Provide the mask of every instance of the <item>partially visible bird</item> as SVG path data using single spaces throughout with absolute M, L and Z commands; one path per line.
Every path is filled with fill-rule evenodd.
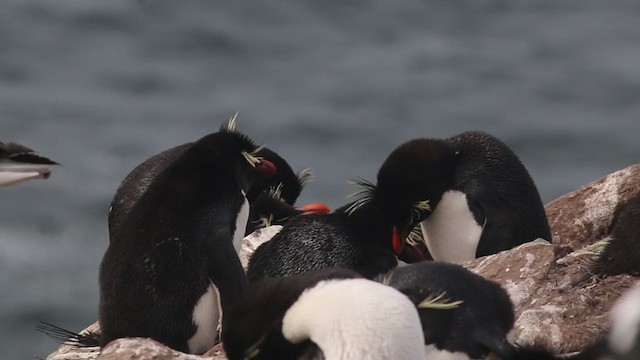
M 0 141 L 0 186 L 12 185 L 35 179 L 47 179 L 51 174 L 55 165 L 59 165 L 58 163 L 38 154 L 33 150 L 25 146 L 11 142 L 4 143 Z
M 409 299 L 395 289 L 376 282 L 360 278 L 353 272 L 341 269 L 327 269 L 291 277 L 263 279 L 250 285 L 242 299 L 224 320 L 223 344 L 229 360 L 285 359 L 361 360 L 365 359 L 394 360 L 411 360 L 426 359 L 419 319 L 416 309 Z

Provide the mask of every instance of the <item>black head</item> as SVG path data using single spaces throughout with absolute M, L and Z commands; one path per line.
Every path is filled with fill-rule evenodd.
M 272 197 L 276 197 L 289 205 L 293 205 L 299 196 L 304 186 L 312 179 L 312 175 L 309 169 L 303 170 L 296 174 L 286 160 L 273 151 L 265 147 L 261 147 L 256 153 L 257 157 L 267 160 L 274 164 L 278 170 L 276 175 L 258 180 L 247 194 L 247 199 L 252 203 L 261 193 L 270 192 Z
M 229 360 L 258 359 L 297 359 L 309 350 L 312 345 L 309 341 L 298 344 L 293 344 L 284 339 L 282 332 L 282 319 L 289 308 L 299 297 L 305 289 L 312 287 L 321 281 L 332 279 L 359 278 L 358 274 L 352 271 L 343 269 L 327 269 L 290 277 L 268 278 L 262 279 L 251 284 L 244 294 L 241 301 L 225 315 L 222 336 L 222 340 L 226 354 Z
M 377 177 L 377 183 L 373 191 L 372 200 L 383 211 L 393 224 L 394 228 L 394 249 L 398 254 L 402 249 L 402 245 L 410 230 L 427 217 L 439 201 L 443 193 L 450 188 L 455 165 L 455 150 L 451 144 L 445 140 L 427 139 L 415 139 L 401 145 L 390 154 L 379 170 Z
M 235 173 L 237 182 L 246 194 L 255 182 L 267 176 L 275 175 L 277 171 L 275 165 L 267 160 L 260 158 L 257 154 L 260 149 L 251 139 L 235 130 L 235 117 L 222 125 L 219 132 L 207 135 L 193 143 L 184 153 L 181 160 L 183 164 L 197 163 L 201 177 L 206 180 L 211 175 L 215 176 L 223 172 L 231 171 Z
M 428 261 L 397 268 L 384 275 L 382 281 L 403 293 L 417 305 L 423 329 L 426 344 L 434 344 L 438 349 L 454 352 L 464 352 L 472 358 L 484 358 L 491 352 L 503 356 L 508 355 L 514 350 L 506 339 L 506 335 L 514 325 L 513 305 L 507 293 L 500 285 L 470 271 L 459 265 L 434 261 Z M 421 306 L 425 301 L 458 304 L 452 308 Z

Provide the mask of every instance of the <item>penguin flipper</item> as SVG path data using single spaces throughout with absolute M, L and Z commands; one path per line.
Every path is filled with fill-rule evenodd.
M 58 343 L 82 348 L 83 347 L 96 347 L 100 346 L 100 340 L 101 334 L 96 332 L 90 331 L 82 333 L 76 333 L 55 325 L 41 321 L 40 324 L 36 326 L 35 330 L 44 334 Z

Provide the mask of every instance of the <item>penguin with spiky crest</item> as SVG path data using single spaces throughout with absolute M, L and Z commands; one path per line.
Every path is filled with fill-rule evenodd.
M 300 359 L 321 358 L 329 360 L 381 359 L 408 360 L 425 359 L 421 328 L 416 309 L 407 297 L 392 288 L 376 282 L 360 278 L 356 273 L 342 269 L 326 269 L 290 277 L 263 279 L 250 285 L 242 299 L 224 320 L 223 345 L 227 356 L 230 360 L 249 359 Z
M 255 156 L 271 162 L 279 170 L 274 175 L 257 179 L 246 194 L 250 207 L 249 219 L 247 225 L 246 235 L 263 226 L 282 224 L 291 217 L 299 214 L 310 215 L 326 213 L 330 211 L 326 205 L 317 203 L 308 204 L 297 207 L 292 206 L 305 185 L 312 180 L 313 176 L 310 170 L 306 169 L 295 174 L 287 162 L 275 152 L 265 147 L 259 147 Z M 128 215 L 130 210 L 147 190 L 152 180 L 162 171 L 194 144 L 190 142 L 166 150 L 144 161 L 131 171 L 120 184 L 111 202 L 108 221 L 110 237 L 114 237 L 120 226 Z M 222 125 L 221 131 L 235 131 L 236 121 L 235 115 L 226 123 Z
M 0 186 L 12 185 L 35 179 L 47 179 L 51 174 L 55 165 L 59 165 L 58 163 L 40 155 L 33 150 L 25 146 L 11 142 L 4 143 L 0 141 Z
M 379 170 L 376 184 L 360 181 L 365 188 L 357 202 L 358 206 L 371 202 L 380 208 L 393 225 L 393 235 L 391 239 L 395 252 L 399 254 L 402 250 L 408 233 L 415 225 L 421 224 L 424 240 L 433 259 L 458 263 L 502 251 L 539 238 L 551 240 L 549 227 L 540 196 L 531 177 L 519 159 L 507 145 L 491 135 L 477 131 L 463 133 L 447 139 L 415 139 L 402 144 L 389 155 Z
M 426 261 L 396 268 L 381 276 L 379 280 L 403 293 L 416 305 L 421 321 L 428 356 L 436 358 L 459 358 L 482 359 L 492 353 L 503 359 L 509 359 L 515 354 L 515 348 L 507 341 L 507 336 L 514 324 L 513 306 L 507 293 L 499 284 L 484 278 L 456 264 L 434 261 Z M 441 300 L 450 305 L 449 307 L 425 306 Z
M 288 221 L 272 239 L 259 246 L 250 258 L 246 276 L 250 282 L 266 277 L 290 276 L 327 268 L 338 267 L 353 270 L 368 278 L 381 274 L 397 266 L 397 259 L 388 241 L 391 234 L 391 225 L 375 206 L 368 205 L 362 206 L 357 211 L 349 212 L 350 205 L 346 205 L 329 214 L 324 215 L 295 217 Z
M 286 161 L 276 153 L 267 148 L 262 148 L 257 154 L 262 157 L 271 161 L 278 169 L 278 173 L 273 176 L 259 180 L 252 188 L 247 197 L 251 205 L 249 218 L 245 235 L 249 235 L 258 229 L 274 225 L 282 225 L 292 217 L 298 215 L 313 215 L 326 214 L 331 211 L 326 205 L 319 203 L 313 203 L 295 207 L 294 204 L 305 185 L 313 180 L 311 169 L 304 169 L 295 174 Z
M 235 250 L 244 234 L 249 209 L 245 194 L 260 177 L 274 174 L 277 170 L 271 162 L 256 157 L 258 147 L 246 136 L 234 131 L 235 120 L 220 131 L 206 136 L 191 144 L 162 167 L 148 182 L 148 186 L 111 233 L 111 241 L 100 267 L 100 295 L 99 318 L 101 326 L 101 347 L 119 337 L 149 337 L 179 351 L 199 354 L 211 348 L 217 340 L 217 331 L 222 313 L 239 298 L 246 285 L 246 279 Z

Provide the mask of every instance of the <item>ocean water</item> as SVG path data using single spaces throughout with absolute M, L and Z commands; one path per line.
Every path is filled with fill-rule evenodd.
M 168 147 L 191 141 L 217 129 L 222 122 L 238 111 L 238 129 L 280 153 L 296 169 L 313 167 L 317 179 L 305 189 L 300 202 L 323 202 L 337 208 L 353 190 L 344 181 L 352 176 L 374 180 L 378 167 L 393 148 L 414 137 L 447 137 L 466 130 L 484 130 L 502 139 L 522 158 L 547 202 L 590 181 L 640 161 L 640 3 L 636 1 L 542 0 L 309 1 L 291 0 L 260 2 L 181 0 L 0 0 L 0 141 L 20 142 L 61 163 L 50 179 L 0 189 L 0 358 L 26 359 L 52 352 L 57 345 L 32 329 L 40 319 L 79 331 L 97 318 L 98 267 L 107 245 L 107 212 L 112 195 L 123 177 L 141 161 Z

